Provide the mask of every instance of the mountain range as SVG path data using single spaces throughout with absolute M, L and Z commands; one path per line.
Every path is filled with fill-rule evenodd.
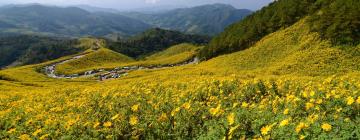
M 171 30 L 175 30 L 187 33 L 195 34 L 214 35 L 222 31 L 228 25 L 240 20 L 252 12 L 251 11 L 242 9 L 236 9 L 232 6 L 220 4 L 208 5 L 201 6 L 190 8 L 183 8 L 158 12 L 149 12 L 145 13 L 135 12 L 119 12 L 113 9 L 100 8 L 83 5 L 68 7 L 47 6 L 38 4 L 30 4 L 26 5 L 11 5 L 0 7 L 0 25 L 1 33 L 11 33 L 53 35 L 60 36 L 105 36 L 110 37 L 115 36 L 126 37 L 135 35 L 151 28 L 158 27 Z M 213 22 L 215 20 L 218 22 Z
M 77 7 L 68 7 L 64 8 L 60 7 L 54 7 L 39 5 L 30 5 L 28 6 L 16 6 L 6 7 L 0 8 L 0 28 L 2 32 L 11 33 L 32 33 L 52 35 L 73 36 L 81 36 L 85 35 L 100 36 L 104 36 L 110 34 L 115 33 L 123 35 L 133 35 L 141 32 L 152 27 L 147 24 L 138 20 L 117 14 L 109 13 L 92 13 Z
M 154 26 L 161 28 L 181 31 L 187 33 L 196 34 L 211 35 L 215 35 L 223 31 L 225 27 L 235 22 L 239 21 L 245 17 L 252 13 L 252 11 L 245 9 L 237 9 L 230 5 L 222 4 L 212 4 L 210 5 L 206 5 L 189 8 L 180 8 L 163 12 L 150 14 L 146 14 L 138 12 L 134 12 L 122 13 L 124 16 L 128 16 L 137 19 Z

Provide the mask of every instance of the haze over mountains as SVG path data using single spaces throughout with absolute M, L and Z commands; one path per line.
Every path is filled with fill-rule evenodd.
M 191 8 L 177 9 L 168 11 L 164 11 L 157 14 L 136 13 L 126 12 L 120 13 L 112 9 L 100 8 L 88 6 L 70 7 L 65 7 L 47 6 L 36 4 L 31 4 L 27 5 L 9 5 L 0 8 L 0 28 L 2 33 L 11 33 L 42 34 L 49 35 L 72 36 L 84 36 L 88 35 L 97 36 L 111 36 L 115 34 L 117 36 L 131 36 L 142 32 L 150 28 L 159 27 L 168 29 L 181 31 L 187 33 L 195 34 L 214 35 L 222 31 L 227 25 L 240 20 L 252 12 L 248 10 L 239 10 L 227 5 L 218 4 L 195 7 Z M 212 20 L 216 20 L 219 22 L 212 22 Z
M 237 9 L 230 5 L 220 4 L 213 4 L 211 5 L 206 5 L 189 8 L 182 8 L 154 14 L 146 14 L 138 12 L 122 13 L 123 15 L 131 17 L 142 21 L 150 24 L 157 27 L 181 31 L 186 33 L 197 34 L 211 35 L 215 35 L 223 31 L 225 27 L 229 25 L 242 19 L 253 12 L 249 10 L 245 9 Z
M 5 7 L 0 9 L 0 28 L 3 33 L 34 33 L 55 35 L 72 36 L 81 36 L 86 35 L 103 36 L 114 33 L 117 33 L 123 35 L 130 35 L 138 33 L 150 28 L 149 25 L 140 21 L 130 18 L 116 14 L 108 13 L 92 13 L 82 9 L 74 7 L 60 8 L 62 7 L 54 7 L 39 5 L 31 5 L 27 6 L 19 6 Z

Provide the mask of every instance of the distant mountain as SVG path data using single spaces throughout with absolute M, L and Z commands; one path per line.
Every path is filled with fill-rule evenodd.
M 115 9 L 109 8 L 104 8 L 98 7 L 87 5 L 76 5 L 73 7 L 77 7 L 87 11 L 90 12 L 94 13 L 99 12 L 114 13 L 119 13 L 119 11 Z
M 249 10 L 245 9 L 236 9 L 230 5 L 220 4 L 213 4 L 211 5 L 206 5 L 189 8 L 181 8 L 164 12 L 152 14 L 146 14 L 138 12 L 134 12 L 122 13 L 123 15 L 131 17 L 161 28 L 181 31 L 186 33 L 195 34 L 215 35 L 223 31 L 225 27 L 229 25 L 242 19 L 253 12 Z
M 158 5 L 160 6 L 156 6 L 146 7 L 138 8 L 127 10 L 124 11 L 133 12 L 137 12 L 151 14 L 156 14 L 170 11 L 176 9 L 182 8 L 186 8 L 186 6 L 182 5 Z M 123 10 L 122 12 L 124 12 Z
M 47 6 L 37 5 L 32 5 L 18 6 L 9 6 L 0 8 L 0 24 L 1 32 L 14 33 L 37 33 L 51 35 L 76 36 L 90 35 L 97 36 L 103 36 L 111 34 L 130 35 L 136 34 L 144 31 L 150 28 L 149 25 L 141 21 L 124 16 L 116 14 L 108 13 L 92 13 L 82 9 L 75 7 L 70 7 L 64 8 Z
M 126 55 L 135 58 L 137 58 L 145 56 L 150 55 L 157 52 L 162 51 L 174 45 L 184 43 L 201 44 L 205 44 L 209 42 L 210 38 L 206 36 L 194 35 L 184 34 L 180 32 L 177 31 L 165 30 L 159 28 L 155 28 L 146 31 L 141 34 L 135 36 L 125 40 L 115 41 L 117 42 L 108 41 L 107 45 L 110 49 Z

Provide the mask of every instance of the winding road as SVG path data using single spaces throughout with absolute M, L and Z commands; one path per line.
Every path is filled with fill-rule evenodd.
M 86 77 L 98 76 L 99 80 L 101 81 L 109 79 L 116 79 L 127 75 L 131 71 L 137 70 L 152 69 L 157 69 L 168 68 L 177 66 L 181 66 L 191 64 L 195 64 L 199 62 L 199 59 L 196 57 L 188 61 L 176 64 L 167 65 L 155 66 L 146 67 L 140 66 L 132 66 L 120 67 L 109 70 L 101 69 L 92 70 L 84 72 L 85 73 L 66 75 L 62 75 L 56 74 L 56 67 L 61 64 L 63 64 L 67 62 L 81 58 L 87 55 L 88 54 L 82 54 L 73 57 L 69 59 L 64 60 L 44 67 L 45 73 L 48 77 L 60 79 L 70 79 Z

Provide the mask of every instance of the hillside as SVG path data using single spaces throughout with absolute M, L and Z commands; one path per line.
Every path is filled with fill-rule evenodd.
M 47 61 L 69 55 L 77 53 L 84 49 L 76 47 L 79 43 L 76 39 L 59 38 L 45 37 L 37 36 L 17 35 L 12 36 L 6 36 L 0 37 L 0 68 L 2 68 L 10 65 L 11 66 L 25 65 L 30 64 L 39 63 Z
M 70 62 L 63 63 L 56 66 L 56 73 L 61 74 L 69 75 L 83 73 L 87 71 L 91 71 L 103 69 L 113 69 L 121 67 L 141 66 L 143 67 L 156 66 L 160 66 L 173 65 L 186 62 L 192 60 L 197 54 L 201 47 L 196 46 L 189 44 L 180 44 L 172 46 L 165 50 L 156 53 L 152 55 L 147 57 L 143 60 L 136 61 L 129 57 L 110 50 L 105 48 L 100 49 L 89 53 L 78 59 L 69 61 Z
M 249 48 L 263 37 L 280 29 L 282 29 L 290 26 L 304 17 L 309 16 L 308 22 L 311 26 L 311 30 L 319 33 L 323 39 L 330 39 L 333 43 L 348 44 L 356 44 L 360 35 L 359 29 L 360 27 L 360 18 L 354 15 L 360 15 L 359 7 L 356 0 L 345 1 L 339 0 L 322 1 L 312 0 L 279 0 L 274 2 L 241 21 L 230 26 L 222 33 L 213 39 L 208 47 L 201 52 L 203 58 L 208 59 L 223 54 L 231 53 Z
M 141 20 L 146 23 L 148 23 L 157 27 L 173 30 L 177 30 L 183 32 L 191 34 L 215 35 L 223 31 L 225 27 L 229 25 L 242 19 L 253 12 L 249 10 L 245 9 L 236 9 L 230 5 L 220 4 L 213 4 L 211 5 L 206 5 L 189 8 L 182 8 L 154 14 L 146 14 L 133 12 L 127 13 L 121 13 L 126 16 L 127 16 Z
M 156 28 L 152 29 L 150 29 L 144 32 L 133 37 L 131 37 L 125 40 L 116 41 L 116 42 L 112 41 L 108 41 L 107 46 L 110 49 L 134 58 L 139 58 L 147 56 L 157 52 L 162 51 L 166 49 L 171 46 L 183 43 L 202 44 L 206 44 L 210 39 L 210 38 L 206 36 L 194 35 L 184 34 L 180 32 L 176 31 L 167 30 Z
M 129 35 L 133 35 L 137 33 L 142 32 L 150 27 L 149 25 L 137 20 L 116 14 L 108 13 L 91 13 L 76 7 L 70 7 L 66 8 L 54 7 L 38 5 L 34 5 L 16 6 L 17 5 L 5 7 L 0 9 L 0 24 L 1 32 L 10 33 L 33 33 L 49 35 L 76 36 L 92 35 L 95 36 L 103 36 L 111 34 Z
M 58 65 L 56 70 L 57 73 L 66 74 L 75 74 L 89 70 L 104 68 L 113 68 L 117 66 L 121 66 L 135 61 L 133 59 L 122 54 L 120 54 L 105 48 L 100 48 L 100 49 L 96 51 L 86 55 L 87 56 L 74 60 L 70 61 L 66 63 Z
M 231 54 L 218 57 L 203 63 L 204 68 L 209 69 L 224 68 L 233 71 L 243 71 L 246 73 L 256 75 L 286 75 L 309 76 L 327 76 L 335 74 L 343 74 L 360 71 L 359 63 L 360 61 L 360 45 L 355 46 L 351 45 L 334 45 L 328 40 L 323 40 L 319 34 L 315 32 L 311 32 L 310 25 L 306 22 L 307 18 L 302 20 L 290 27 L 271 34 L 265 37 L 259 41 L 250 48 L 242 51 Z

